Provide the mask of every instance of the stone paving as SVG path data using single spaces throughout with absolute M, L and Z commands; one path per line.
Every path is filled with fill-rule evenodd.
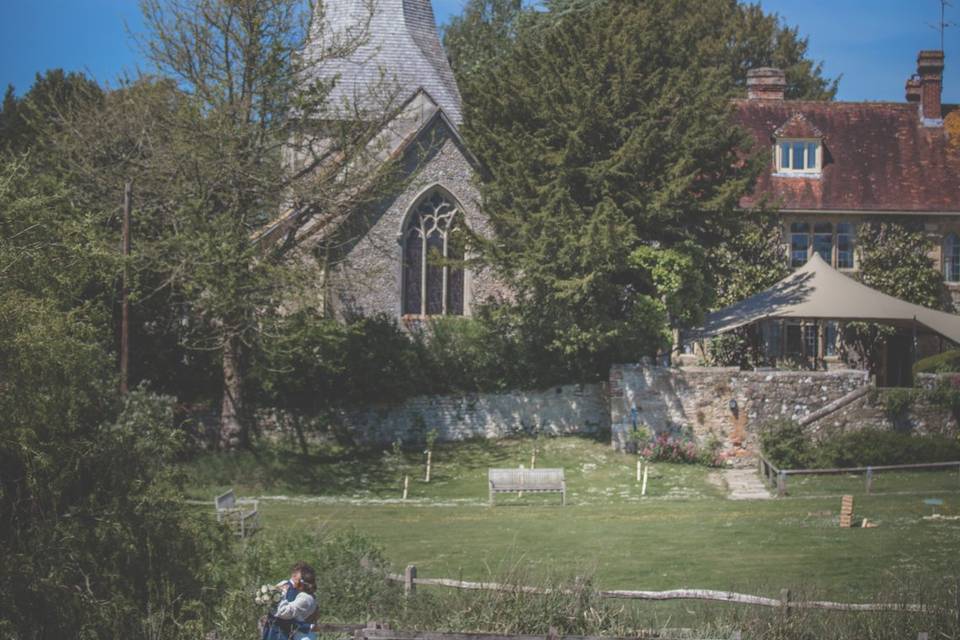
M 729 469 L 723 472 L 723 478 L 729 490 L 728 499 L 733 500 L 766 500 L 771 498 L 771 493 L 764 484 L 755 468 Z

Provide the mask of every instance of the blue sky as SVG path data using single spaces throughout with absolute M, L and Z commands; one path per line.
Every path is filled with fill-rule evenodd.
M 903 83 L 915 69 L 916 54 L 921 49 L 939 47 L 939 34 L 927 24 L 939 20 L 939 0 L 760 0 L 766 11 L 777 12 L 809 38 L 813 58 L 824 61 L 826 73 L 832 77 L 842 74 L 839 98 L 845 100 L 903 100 Z M 134 69 L 141 58 L 127 36 L 125 23 L 135 30 L 140 26 L 136 0 L 5 0 L 0 11 L 0 85 L 14 84 L 20 94 L 28 88 L 36 72 L 58 67 L 87 71 L 100 81 L 112 81 L 125 69 Z M 947 58 L 944 97 L 945 102 L 960 103 L 960 30 L 959 26 L 948 30 L 945 47 Z M 433 0 L 439 23 L 460 11 L 465 0 Z M 960 1 L 955 8 L 948 8 L 948 18 L 960 23 Z

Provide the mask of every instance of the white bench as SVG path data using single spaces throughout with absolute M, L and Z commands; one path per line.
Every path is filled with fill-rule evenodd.
M 565 503 L 566 486 L 563 469 L 492 469 L 488 469 L 489 497 L 490 504 L 494 505 L 494 497 L 496 493 L 515 493 L 528 492 L 533 493 L 556 492 L 561 493 L 563 506 Z
M 215 498 L 215 508 L 218 523 L 225 523 L 234 528 L 237 535 L 243 537 L 259 528 L 258 502 L 254 500 L 238 500 L 235 495 L 234 490 L 232 489 Z

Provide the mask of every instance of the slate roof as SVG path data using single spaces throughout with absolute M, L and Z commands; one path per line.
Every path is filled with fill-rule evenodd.
M 740 204 L 746 208 L 756 205 L 762 195 L 768 195 L 780 209 L 895 212 L 960 212 L 960 140 L 949 141 L 946 127 L 926 127 L 921 124 L 918 104 L 905 103 L 756 100 L 736 100 L 734 104 L 736 121 L 752 134 L 760 150 L 771 149 L 776 136 L 822 138 L 824 147 L 823 171 L 821 177 L 786 177 L 774 175 L 771 152 L 769 169 L 761 174 L 753 194 L 743 199 Z M 945 119 L 960 118 L 960 107 L 944 105 Z
M 310 42 L 305 51 L 306 60 L 321 60 L 313 69 L 321 78 L 329 79 L 339 75 L 339 80 L 331 97 L 331 105 L 351 104 L 364 109 L 378 109 L 385 93 L 396 93 L 395 100 L 402 103 L 422 88 L 457 126 L 462 123 L 462 102 L 454 76 L 438 37 L 431 0 L 375 0 L 375 11 L 370 15 L 371 0 L 326 0 L 326 13 L 321 23 L 313 25 Z M 323 49 L 363 31 L 362 44 L 347 57 L 323 60 Z M 369 29 L 362 28 L 369 21 Z

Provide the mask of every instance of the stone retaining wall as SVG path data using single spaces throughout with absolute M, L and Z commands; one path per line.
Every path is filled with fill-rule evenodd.
M 713 439 L 718 439 L 727 453 L 737 457 L 749 457 L 758 450 L 758 431 L 763 424 L 778 419 L 800 419 L 871 381 L 866 371 L 846 370 L 813 372 L 775 371 L 744 371 L 734 368 L 668 368 L 640 364 L 636 365 L 614 365 L 610 375 L 610 396 L 612 445 L 621 450 L 635 421 L 647 425 L 654 433 L 687 431 L 702 445 Z
M 610 413 L 605 383 L 564 385 L 545 390 L 413 397 L 397 405 L 374 406 L 366 409 L 342 412 L 337 417 L 336 431 L 359 445 L 389 445 L 397 439 L 408 445 L 424 441 L 428 431 L 436 429 L 438 441 L 457 441 L 482 438 L 492 439 L 539 433 L 546 435 L 598 434 L 609 430 Z M 269 436 L 280 434 L 295 434 L 298 421 L 311 438 L 324 430 L 321 419 L 268 410 L 259 414 L 257 419 L 262 431 Z

